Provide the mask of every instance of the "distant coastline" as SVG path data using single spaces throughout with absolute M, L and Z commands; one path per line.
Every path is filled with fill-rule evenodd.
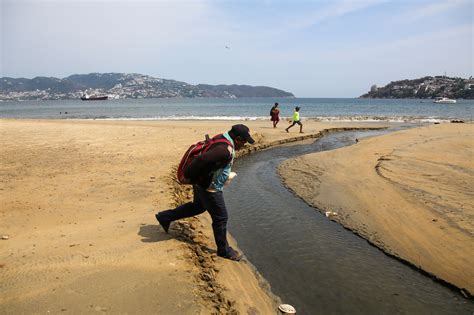
M 233 98 L 256 97 L 277 97 L 281 98 L 294 97 L 292 93 L 268 86 L 232 85 L 214 85 L 202 84 L 194 85 L 179 81 L 151 77 L 147 75 L 122 73 L 91 73 L 89 74 L 75 74 L 65 78 L 45 77 L 36 77 L 32 79 L 4 77 L 0 78 L 0 100 L 52 100 L 79 99 L 86 93 L 92 97 L 99 95 L 107 95 L 109 99 L 131 99 L 154 98 Z
M 372 86 L 369 92 L 359 97 L 362 98 L 379 98 L 402 99 L 433 99 L 437 97 L 446 97 L 454 99 L 474 99 L 474 79 L 471 78 L 467 79 L 442 76 L 428 76 L 418 79 L 394 81 L 382 87 Z

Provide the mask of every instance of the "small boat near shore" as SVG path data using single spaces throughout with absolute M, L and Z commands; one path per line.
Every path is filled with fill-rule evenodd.
M 81 97 L 81 100 L 86 101 L 90 101 L 107 100 L 108 98 L 108 96 L 107 95 L 103 96 L 90 96 L 86 94 Z
M 446 97 L 436 97 L 433 102 L 433 103 L 448 104 L 455 104 L 456 102 L 456 100 L 455 99 L 451 99 Z

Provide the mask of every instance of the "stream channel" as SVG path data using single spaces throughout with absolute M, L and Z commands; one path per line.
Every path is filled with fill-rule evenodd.
M 460 292 L 438 282 L 407 264 L 385 254 L 362 238 L 325 217 L 319 210 L 311 207 L 284 187 L 277 173 L 277 167 L 283 160 L 309 153 L 330 150 L 354 144 L 356 138 L 380 135 L 389 131 L 357 131 L 332 133 L 316 141 L 278 147 L 255 153 L 237 160 L 232 168 L 238 175 L 226 190 L 225 197 L 229 212 L 229 232 L 237 241 L 239 247 L 258 271 L 270 284 L 272 292 L 281 298 L 282 302 L 294 305 L 298 315 L 307 314 L 474 314 L 474 302 L 463 297 Z

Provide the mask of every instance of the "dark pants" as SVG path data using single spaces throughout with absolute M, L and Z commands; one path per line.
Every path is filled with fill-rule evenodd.
M 227 211 L 222 191 L 216 192 L 209 192 L 197 185 L 193 185 L 193 190 L 194 196 L 193 201 L 182 205 L 173 210 L 169 210 L 161 212 L 158 215 L 161 221 L 170 222 L 181 219 L 198 215 L 207 210 L 212 218 L 212 226 L 217 247 L 217 251 L 219 255 L 227 255 L 229 247 L 226 236 L 226 229 L 228 218 Z
M 296 123 L 297 124 L 300 126 L 300 133 L 302 133 L 302 129 L 303 125 L 302 125 L 301 121 L 293 121 L 293 122 L 290 126 L 285 129 L 288 133 L 289 131 L 289 129 L 293 127 Z
M 291 128 L 292 127 L 296 124 L 300 125 L 301 127 L 302 125 L 303 124 L 299 121 L 293 121 L 292 125 L 290 125 L 287 129 Z

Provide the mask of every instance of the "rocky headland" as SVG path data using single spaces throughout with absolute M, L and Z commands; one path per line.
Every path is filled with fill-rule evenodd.
M 0 100 L 45 100 L 68 99 L 78 99 L 85 93 L 91 96 L 105 95 L 113 99 L 122 99 L 129 98 L 133 99 L 146 98 L 185 98 L 208 97 L 233 98 L 252 97 L 295 97 L 292 93 L 266 86 L 235 85 L 214 85 L 202 84 L 194 85 L 178 81 L 152 77 L 147 75 L 123 73 L 91 73 L 89 74 L 75 74 L 62 79 L 53 77 L 36 77 L 32 79 L 4 77 L 0 78 Z
M 437 97 L 446 97 L 456 99 L 474 99 L 474 80 L 471 76 L 469 79 L 441 76 L 427 76 L 422 78 L 411 80 L 406 80 L 394 81 L 382 87 L 372 86 L 369 92 L 359 97 L 362 98 L 410 98 L 429 99 Z

